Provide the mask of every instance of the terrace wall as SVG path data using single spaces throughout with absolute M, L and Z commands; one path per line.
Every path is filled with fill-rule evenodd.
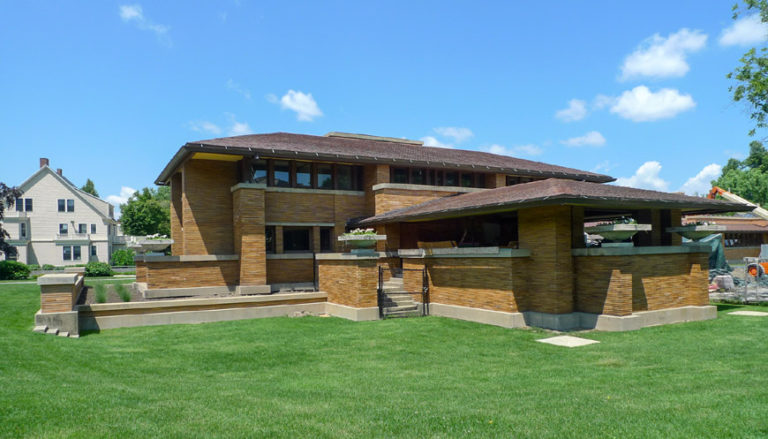
M 377 287 L 378 275 L 377 271 L 378 257 L 365 257 L 359 258 L 348 255 L 333 254 L 335 255 L 318 255 L 318 266 L 319 290 L 327 293 L 328 302 L 355 308 L 369 308 L 378 306 L 377 293 Z M 328 257 L 336 259 L 322 259 L 321 257 Z
M 234 286 L 239 284 L 239 277 L 240 269 L 238 257 L 234 255 L 221 255 L 217 256 L 191 257 L 180 256 L 136 257 L 137 282 L 145 282 L 148 289 L 185 288 L 217 286 Z M 146 273 L 140 278 L 138 273 Z

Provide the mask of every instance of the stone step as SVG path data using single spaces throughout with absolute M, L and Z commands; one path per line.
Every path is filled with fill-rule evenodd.
M 47 331 L 48 327 L 45 325 L 34 326 L 33 332 L 41 333 L 45 333 Z
M 69 337 L 69 335 L 70 335 L 68 331 L 62 331 L 57 334 L 57 335 L 63 337 Z
M 410 305 L 388 306 L 384 307 L 384 310 L 385 314 L 402 311 L 411 311 L 418 310 L 418 305 L 414 304 L 408 304 Z
M 47 328 L 46 332 L 44 333 L 49 334 L 57 335 L 59 331 L 59 329 L 57 328 Z
M 418 317 L 422 316 L 421 310 L 407 310 L 405 311 L 384 312 L 384 316 L 387 318 L 397 318 L 414 317 Z

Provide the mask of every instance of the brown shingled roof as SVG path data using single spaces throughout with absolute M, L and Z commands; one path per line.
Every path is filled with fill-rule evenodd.
M 411 142 L 384 141 L 366 138 L 333 137 L 286 133 L 271 133 L 211 139 L 190 142 L 183 146 L 162 172 L 156 182 L 160 184 L 168 181 L 171 174 L 182 160 L 189 154 L 196 151 L 247 155 L 258 154 L 271 156 L 310 159 L 343 160 L 350 162 L 391 164 L 406 166 L 426 166 L 438 168 L 449 168 L 476 171 L 495 172 L 543 178 L 552 177 L 599 182 L 613 182 L 613 177 L 586 171 L 506 156 L 468 150 L 440 148 L 416 145 Z
M 737 203 L 689 196 L 681 194 L 645 190 L 619 186 L 552 178 L 528 183 L 440 198 L 409 207 L 380 214 L 360 221 L 361 225 L 467 216 L 544 205 L 575 205 L 632 208 L 673 208 L 692 213 L 711 212 L 748 211 L 754 207 Z

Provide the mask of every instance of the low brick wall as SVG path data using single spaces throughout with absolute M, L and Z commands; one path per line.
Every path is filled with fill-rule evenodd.
M 42 276 L 38 280 L 41 292 L 41 306 L 40 311 L 43 313 L 53 313 L 68 312 L 73 310 L 79 294 L 83 287 L 83 276 L 75 273 L 70 274 L 55 274 Z
M 527 258 L 482 257 L 452 258 L 441 258 L 433 257 L 421 259 L 403 259 L 404 268 L 418 268 L 427 267 L 430 302 L 505 312 L 517 312 L 523 310 L 519 302 L 525 300 L 525 287 L 527 283 Z M 423 283 L 421 271 L 404 271 L 404 286 L 409 291 L 420 291 Z
M 136 261 L 137 271 L 137 282 L 146 282 L 148 289 L 183 288 L 239 285 L 239 259 L 216 260 L 186 260 L 177 256 L 178 260 L 156 260 Z M 138 274 L 146 272 L 142 276 Z
M 726 260 L 732 261 L 735 260 L 741 260 L 746 257 L 758 257 L 760 252 L 760 247 L 754 246 L 756 247 L 726 247 L 724 250 Z
M 625 316 L 640 311 L 650 311 L 687 306 L 703 306 L 709 304 L 708 289 L 708 254 L 703 252 L 690 253 L 599 256 L 575 256 L 576 282 L 576 311 L 621 316 Z
M 357 308 L 378 307 L 377 290 L 378 275 L 377 268 L 377 257 L 369 258 L 325 259 L 317 259 L 318 267 L 319 289 L 327 294 L 327 302 Z
M 308 283 L 314 281 L 314 259 L 267 259 L 267 284 L 292 283 Z

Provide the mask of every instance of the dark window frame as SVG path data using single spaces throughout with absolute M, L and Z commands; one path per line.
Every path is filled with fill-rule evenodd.
M 19 225 L 19 237 L 22 238 L 26 238 L 27 234 L 27 230 L 26 223 L 24 222 L 20 222 Z
M 82 251 L 81 246 L 72 246 L 72 260 L 77 261 L 82 260 Z
M 80 223 L 78 224 L 77 233 L 80 234 L 87 234 L 88 232 L 87 224 L 85 223 Z
M 91 247 L 90 256 L 97 256 L 97 247 L 98 246 L 94 245 L 89 246 Z
M 68 223 L 59 223 L 59 235 L 68 235 Z
M 291 226 L 282 228 L 283 240 L 283 253 L 304 253 L 313 251 L 313 227 L 297 227 Z M 290 236 L 297 234 L 297 232 L 306 233 L 306 246 L 302 246 L 296 245 L 295 239 L 295 236 Z M 304 239 L 300 240 L 304 242 Z
M 66 212 L 66 200 L 64 199 L 59 199 L 57 200 L 58 208 L 58 212 Z
M 63 255 L 62 253 L 63 260 L 67 261 L 71 261 L 72 259 L 72 246 L 64 246 L 62 247 Z
M 276 253 L 276 226 L 265 226 L 265 250 L 267 254 L 272 254 Z
M 74 212 L 75 210 L 75 206 L 74 199 L 67 199 L 67 203 L 66 201 L 67 207 L 67 212 Z
M 90 227 L 90 232 L 91 234 L 95 234 L 96 232 L 96 224 L 91 224 Z

